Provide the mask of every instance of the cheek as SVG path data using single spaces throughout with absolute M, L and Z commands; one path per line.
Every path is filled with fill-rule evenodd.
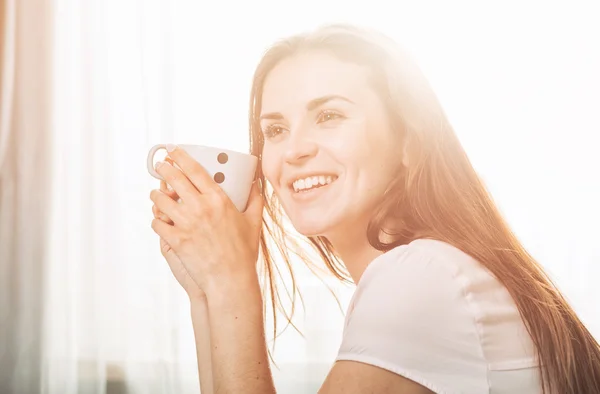
M 345 164 L 350 175 L 357 183 L 356 187 L 359 187 L 369 193 L 379 193 L 387 187 L 387 185 L 395 175 L 395 163 L 398 159 L 397 146 L 395 141 L 386 131 L 381 129 L 382 125 L 378 124 L 364 130 L 371 130 L 371 133 L 366 132 L 358 134 L 353 138 L 344 143 L 343 149 L 338 150 L 339 157 Z
M 276 187 L 278 186 L 278 179 L 280 179 L 281 173 L 281 169 L 279 165 L 280 161 L 278 157 L 274 151 L 265 146 L 262 153 L 262 171 L 264 175 L 268 182 L 272 185 Z
M 332 147 L 336 152 L 338 156 L 346 162 L 354 163 L 361 167 L 365 161 L 373 161 L 373 155 L 382 152 L 380 131 L 378 129 L 379 125 L 374 124 L 367 119 L 363 118 L 356 118 L 344 125 L 339 134 L 332 143 Z
M 377 159 L 377 153 L 381 151 L 381 147 L 378 147 L 369 140 L 369 138 L 364 138 L 364 134 L 360 134 L 357 136 L 353 135 L 352 138 L 340 138 L 336 141 L 335 145 L 330 147 L 330 151 L 334 152 L 335 158 L 345 166 L 349 170 L 355 171 L 358 168 L 363 168 Z

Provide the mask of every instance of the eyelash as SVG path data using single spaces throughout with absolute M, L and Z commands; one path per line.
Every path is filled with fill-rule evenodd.
M 329 120 L 333 120 L 343 118 L 343 115 L 335 111 L 331 110 L 323 110 L 325 111 L 321 111 L 317 117 L 317 120 L 321 119 L 324 116 L 329 115 L 333 115 L 334 117 L 334 119 L 329 119 Z M 322 123 L 328 121 L 328 120 L 324 120 L 320 122 L 317 123 Z
M 317 117 L 317 122 L 318 124 L 333 120 L 340 119 L 344 119 L 344 116 L 338 112 L 330 110 L 324 110 L 319 113 Z M 275 134 L 274 129 L 282 129 L 282 127 L 276 124 L 272 124 L 267 126 L 263 131 L 264 136 L 268 139 L 273 138 L 279 134 Z M 334 119 L 321 120 L 324 116 L 332 115 Z

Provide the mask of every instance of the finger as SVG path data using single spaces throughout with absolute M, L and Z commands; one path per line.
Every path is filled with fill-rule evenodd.
M 157 205 L 153 205 L 152 210 L 155 218 L 165 221 L 167 223 L 172 225 L 173 223 L 173 221 L 165 214 L 160 211 L 156 206 Z
M 247 205 L 244 215 L 250 218 L 253 225 L 258 226 L 262 226 L 262 216 L 264 205 L 263 197 L 262 197 L 258 183 L 260 181 L 255 181 L 252 186 L 252 187 Z
M 174 253 L 172 250 L 171 246 L 162 238 L 160 238 L 160 243 L 161 253 L 166 257 L 170 255 L 170 253 Z
M 156 170 L 173 189 L 180 198 L 185 202 L 191 202 L 200 197 L 200 193 L 191 181 L 184 173 L 167 162 L 157 162 L 156 166 Z
M 180 200 L 179 199 L 179 197 L 177 194 L 170 185 L 169 186 L 166 182 L 162 181 L 163 182 L 164 182 L 166 189 L 167 190 L 169 195 L 176 201 Z M 164 160 L 165 161 L 172 165 L 174 165 L 174 161 L 168 156 L 166 156 Z
M 202 193 L 208 193 L 213 192 L 222 193 L 222 190 L 212 177 L 200 163 L 193 158 L 183 149 L 176 146 L 167 146 L 169 156 L 182 171 L 197 189 Z M 184 201 L 186 200 L 180 195 Z
M 174 200 L 177 201 L 179 200 L 179 197 L 175 191 L 163 180 L 161 180 L 160 183 L 160 190 L 162 191 Z
M 177 229 L 173 226 L 166 223 L 158 219 L 153 219 L 152 224 L 151 222 L 151 227 L 155 233 L 169 245 L 174 249 L 179 243 L 180 238 Z
M 169 218 L 176 224 L 186 224 L 187 220 L 185 216 L 181 210 L 181 206 L 171 198 L 162 191 L 155 189 L 150 192 L 150 198 L 154 203 L 156 207 L 161 213 L 165 214 Z
M 160 183 L 160 190 L 164 192 L 166 192 L 170 189 L 169 188 L 167 184 L 164 180 L 161 180 Z

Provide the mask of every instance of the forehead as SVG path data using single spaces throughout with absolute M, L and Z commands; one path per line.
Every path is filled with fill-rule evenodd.
M 343 61 L 324 51 L 308 51 L 296 54 L 281 61 L 270 71 L 263 86 L 262 105 L 262 112 L 264 113 L 280 111 L 295 106 L 303 106 L 308 102 L 316 98 L 334 94 L 346 97 L 355 102 L 360 101 L 369 89 L 367 68 L 354 63 Z

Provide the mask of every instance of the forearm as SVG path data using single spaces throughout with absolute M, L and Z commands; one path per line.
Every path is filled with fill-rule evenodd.
M 211 293 L 207 293 L 211 339 L 211 349 L 213 372 L 213 381 L 215 394 L 233 393 L 256 394 L 266 394 L 275 393 L 275 390 L 269 364 L 264 328 L 262 298 L 258 281 L 250 279 L 242 282 L 238 282 L 230 289 L 221 288 Z
M 192 321 L 196 346 L 197 357 L 201 394 L 214 394 L 211 359 L 211 347 L 210 328 L 209 324 L 207 302 L 205 298 L 190 301 Z

